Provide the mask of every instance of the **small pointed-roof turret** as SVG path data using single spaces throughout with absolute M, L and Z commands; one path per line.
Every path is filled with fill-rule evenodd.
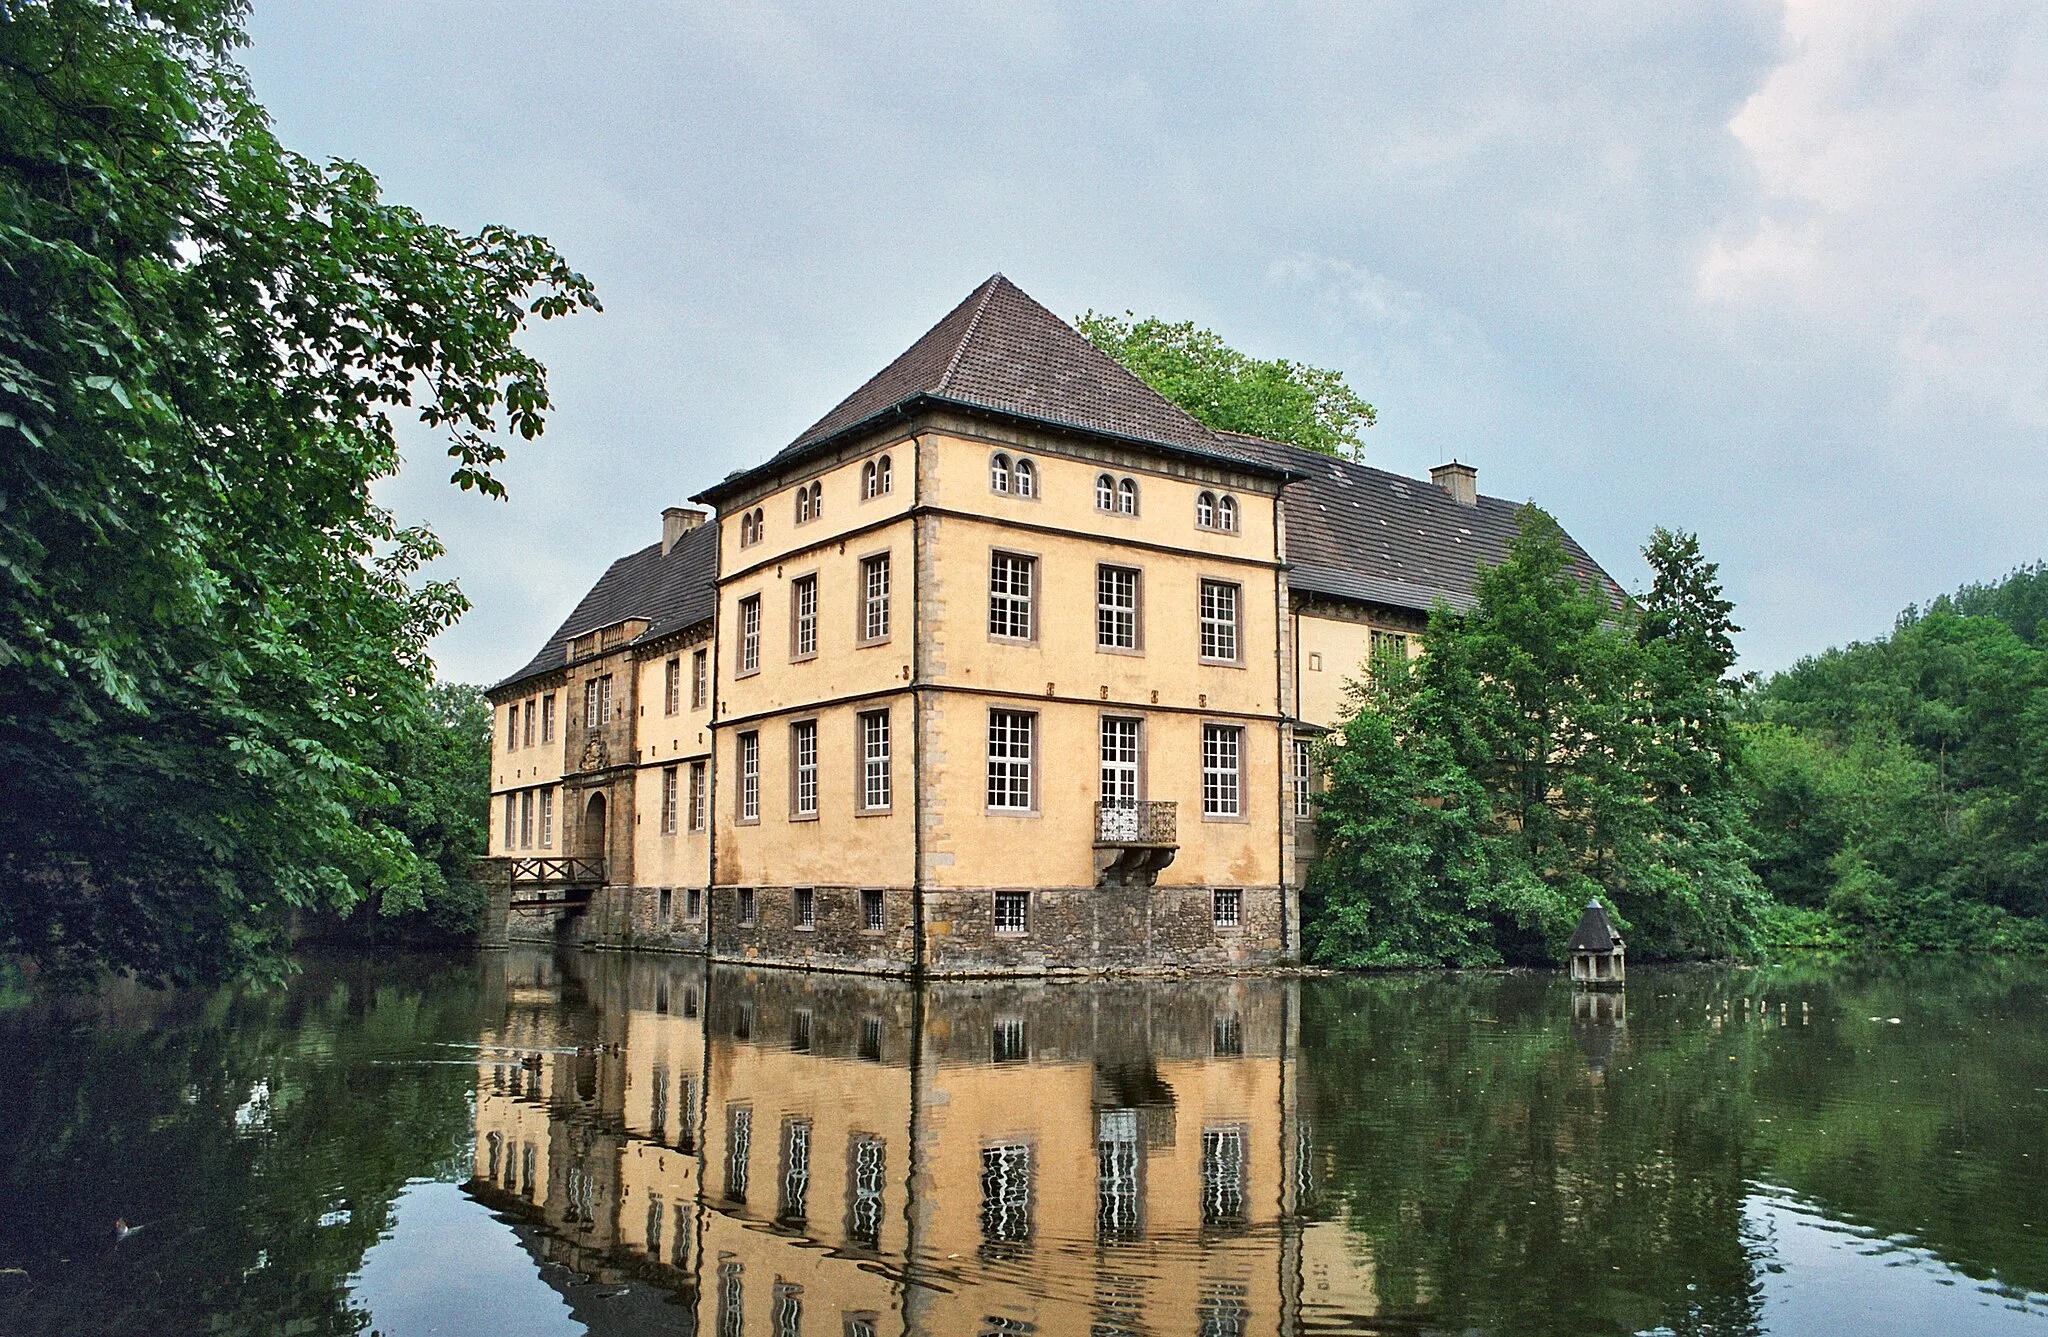
M 1599 900 L 1595 898 L 1589 901 L 1568 943 L 1568 952 L 1606 952 L 1614 950 L 1618 943 L 1619 937 Z

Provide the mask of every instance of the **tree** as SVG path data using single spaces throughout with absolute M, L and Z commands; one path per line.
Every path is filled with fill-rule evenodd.
M 1914 949 L 2048 949 L 2048 649 L 2036 643 L 2047 582 L 2036 566 L 2020 568 L 1997 585 L 1976 585 L 1901 614 L 1888 638 L 1827 651 L 1773 677 L 1744 707 L 1740 795 L 1765 883 L 1782 902 L 1824 914 L 1840 934 L 1869 945 Z
M 383 767 L 404 738 L 429 720 L 427 642 L 466 606 L 453 586 L 419 578 L 440 544 L 373 505 L 368 486 L 398 468 L 398 420 L 408 411 L 449 437 L 455 484 L 499 496 L 500 431 L 537 436 L 549 406 L 544 369 L 517 344 L 528 322 L 597 306 L 591 286 L 542 240 L 495 226 L 465 235 L 381 200 L 372 175 L 352 162 L 313 163 L 278 144 L 231 53 L 244 41 L 238 0 L 57 0 L 0 8 L 0 695 L 0 773 L 9 820 L 0 824 L 0 948 L 76 974 L 109 966 L 155 980 L 188 980 L 277 965 L 292 909 L 346 910 L 367 894 L 392 907 L 423 905 L 432 865 L 386 816 L 400 795 Z
M 419 903 L 383 897 L 357 911 L 372 932 L 389 926 L 453 937 L 471 936 L 478 926 L 486 894 L 469 876 L 474 862 L 487 852 L 493 710 L 478 686 L 442 683 L 429 689 L 426 718 L 396 741 L 383 769 L 395 785 L 397 801 L 377 815 L 404 835 L 424 863 Z
M 1080 332 L 1163 396 L 1209 427 L 1264 437 L 1322 453 L 1360 458 L 1364 449 L 1358 433 L 1376 423 L 1376 409 L 1348 386 L 1341 372 L 1307 366 L 1284 359 L 1258 360 L 1229 347 L 1212 331 L 1197 328 L 1191 321 L 1172 323 L 1128 312 L 1121 318 L 1089 311 L 1075 320 Z
M 1576 577 L 1555 520 L 1530 505 L 1501 565 L 1480 572 L 1470 610 L 1434 609 L 1416 665 L 1389 681 L 1355 686 L 1355 709 L 1324 753 L 1330 782 L 1319 811 L 1321 857 L 1311 873 L 1309 940 L 1317 959 L 1345 965 L 1555 959 L 1586 901 L 1599 897 L 1636 931 L 1634 944 L 1654 954 L 1729 953 L 1750 947 L 1761 899 L 1745 862 L 1720 725 L 1732 652 L 1727 603 L 1691 537 L 1659 533 L 1646 551 L 1660 575 L 1646 606 L 1613 603 L 1597 583 Z

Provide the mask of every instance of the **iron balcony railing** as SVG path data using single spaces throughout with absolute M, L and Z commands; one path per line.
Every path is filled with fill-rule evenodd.
M 1126 804 L 1096 804 L 1096 843 L 1107 845 L 1177 845 L 1177 803 L 1170 801 L 1143 801 Z

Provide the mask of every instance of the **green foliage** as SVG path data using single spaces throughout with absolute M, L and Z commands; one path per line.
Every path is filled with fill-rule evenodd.
M 2048 583 L 2039 566 L 2019 570 L 1998 586 L 1974 586 L 1903 615 L 1889 638 L 1830 651 L 1774 677 L 1747 705 L 1742 790 L 1760 873 L 1771 892 L 1787 904 L 1827 912 L 1845 938 L 1868 945 L 1920 949 L 2048 950 L 2048 648 L 2033 644 Z
M 1746 862 L 1732 780 L 1727 672 L 1733 663 L 1731 608 L 1693 538 L 1658 531 L 1646 550 L 1658 577 L 1643 605 L 1615 606 L 1596 584 L 1576 579 L 1555 520 L 1528 506 L 1504 563 L 1479 575 L 1474 606 L 1462 614 L 1440 605 L 1430 617 L 1420 661 L 1407 673 L 1353 685 L 1355 709 L 1323 752 L 1328 785 L 1319 807 L 1322 856 L 1310 874 L 1306 910 L 1313 959 L 1344 965 L 1479 964 L 1556 958 L 1587 900 L 1602 899 L 1634 930 L 1633 946 L 1650 954 L 1725 954 L 1750 949 L 1762 900 Z
M 479 924 L 487 894 L 469 876 L 475 860 L 487 853 L 493 711 L 480 688 L 464 684 L 436 684 L 428 694 L 426 715 L 417 727 L 397 739 L 383 769 L 395 781 L 398 802 L 377 816 L 402 833 L 426 864 L 417 894 L 404 896 L 389 892 L 377 898 L 376 919 L 410 932 L 457 938 L 472 936 Z
M 411 802 L 382 768 L 431 717 L 427 642 L 465 607 L 452 585 L 418 579 L 440 544 L 371 504 L 368 485 L 398 468 L 397 423 L 407 410 L 449 437 L 455 484 L 495 495 L 500 430 L 535 437 L 549 406 L 544 370 L 516 342 L 529 321 L 596 305 L 591 289 L 543 240 L 493 226 L 465 235 L 381 200 L 371 174 L 351 162 L 313 163 L 279 145 L 232 59 L 245 11 L 235 0 L 55 1 L 0 8 L 0 673 L 0 765 L 9 820 L 0 824 L 0 947 L 77 974 L 108 965 L 154 979 L 192 979 L 275 965 L 293 909 L 426 904 L 438 856 L 416 851 L 392 811 Z
M 1331 455 L 1363 456 L 1359 432 L 1375 424 L 1376 410 L 1346 384 L 1342 373 L 1277 359 L 1266 361 L 1252 358 L 1226 345 L 1214 332 L 1196 327 L 1191 321 L 1173 323 L 1128 312 L 1121 318 L 1089 311 L 1075 319 L 1078 330 L 1157 392 L 1209 427 L 1254 435 Z

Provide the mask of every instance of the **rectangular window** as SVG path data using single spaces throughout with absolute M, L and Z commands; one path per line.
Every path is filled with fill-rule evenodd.
M 742 676 L 758 672 L 761 605 L 759 595 L 743 598 L 738 604 L 739 630 L 736 673 Z
M 1240 770 L 1243 731 L 1239 726 L 1204 724 L 1202 733 L 1203 811 L 1205 816 L 1234 817 L 1241 815 L 1241 793 Z
M 989 717 L 987 767 L 987 805 L 991 810 L 1028 811 L 1033 807 L 1033 747 L 1036 716 L 1028 711 L 990 710 Z
M 679 802 L 679 768 L 674 766 L 662 768 L 661 779 L 660 833 L 665 836 L 676 833 Z
M 1293 740 L 1292 770 L 1294 815 L 1300 820 L 1313 816 L 1312 799 L 1312 746 L 1310 740 L 1298 738 Z
M 553 786 L 540 790 L 538 823 L 539 827 L 538 835 L 540 847 L 551 848 L 553 843 L 555 794 Z
M 811 888 L 795 888 L 792 893 L 792 903 L 793 921 L 796 927 L 802 929 L 814 929 L 816 925 L 816 897 L 815 890 Z
M 1202 1191 L 1202 1221 L 1205 1226 L 1242 1223 L 1246 1210 L 1246 1130 L 1240 1126 L 1205 1128 L 1202 1133 L 1201 1179 Z
M 607 674 L 598 678 L 599 716 L 600 723 L 608 722 L 615 717 L 613 706 L 613 675 Z
M 531 848 L 534 834 L 534 791 L 528 790 L 521 793 L 521 848 Z
M 886 710 L 861 714 L 861 807 L 867 811 L 886 810 L 892 806 L 891 744 L 890 715 Z
M 1231 583 L 1205 580 L 1200 582 L 1200 654 L 1203 659 L 1231 662 L 1237 662 L 1239 639 L 1239 586 Z
M 1216 1056 L 1240 1056 L 1243 1052 L 1241 1018 L 1233 1012 L 1214 1016 L 1212 1027 L 1212 1053 Z
M 890 635 L 890 554 L 884 553 L 863 559 L 861 564 L 862 574 L 863 604 L 861 636 L 863 642 L 871 643 L 887 639 Z
M 998 1063 L 1027 1061 L 1029 1057 L 1028 1033 L 1025 1020 L 1020 1017 L 1009 1016 L 995 1018 L 992 1027 L 991 1060 Z
M 1097 648 L 1117 650 L 1136 650 L 1139 645 L 1139 572 L 1134 569 L 1099 564 L 1097 588 Z
M 748 1187 L 751 1134 L 751 1107 L 746 1105 L 728 1106 L 724 1171 L 725 1196 L 729 1201 L 745 1203 Z
M 672 889 L 664 887 L 658 890 L 658 921 L 665 926 L 671 921 L 673 912 L 673 898 Z M 657 999 L 657 1011 L 666 1011 L 665 987 Z
M 865 890 L 861 892 L 863 928 L 867 931 L 881 932 L 885 927 L 884 897 L 880 890 Z
M 509 792 L 505 795 L 504 806 L 503 839 L 505 848 L 509 850 L 517 847 L 517 795 Z
M 556 697 L 555 693 L 550 693 L 541 699 L 541 743 L 547 743 L 555 740 Z
M 1212 913 L 1212 923 L 1215 928 L 1241 928 L 1241 889 L 1217 889 L 1213 892 Z
M 687 920 L 695 921 L 701 918 L 702 908 L 702 896 L 701 889 L 688 887 L 685 891 L 684 904 L 684 915 Z
M 536 744 L 537 700 L 528 700 L 523 707 L 522 746 L 530 747 Z
M 1138 1110 L 1126 1108 L 1101 1111 L 1098 1115 L 1098 1234 L 1105 1239 L 1133 1239 L 1142 1236 L 1141 1142 Z
M 584 726 L 587 730 L 598 728 L 598 691 L 596 679 L 593 678 L 585 681 L 584 700 Z
M 519 743 L 519 707 L 516 702 L 507 706 L 506 715 L 505 752 L 517 750 Z
M 1028 932 L 1028 893 L 1019 891 L 994 893 L 993 927 L 996 933 L 1021 934 Z
M 811 1123 L 808 1119 L 784 1118 L 782 1130 L 782 1169 L 777 1218 L 790 1222 L 803 1222 L 807 1213 L 807 1197 L 810 1178 L 809 1158 Z
M 1026 1142 L 984 1146 L 981 1151 L 981 1194 L 980 1223 L 984 1240 L 990 1243 L 1015 1243 L 1029 1240 L 1031 1233 L 1033 1149 Z
M 704 649 L 698 649 L 692 654 L 691 709 L 701 709 L 706 706 L 708 699 L 708 652 Z
M 737 890 L 737 904 L 740 924 L 750 926 L 756 922 L 755 911 L 755 889 L 744 887 Z
M 1100 763 L 1099 802 L 1103 808 L 1132 809 L 1138 802 L 1139 719 L 1104 717 L 1100 723 Z
M 791 726 L 791 798 L 793 815 L 801 817 L 814 816 L 818 813 L 818 780 L 817 721 L 797 722 Z
M 680 657 L 671 657 L 666 662 L 664 668 L 664 714 L 672 716 L 680 712 L 681 701 L 681 664 Z
M 813 658 L 817 652 L 817 576 L 809 575 L 795 579 L 792 583 L 792 634 L 791 653 L 793 659 Z
M 1407 635 L 1374 630 L 1370 633 L 1368 667 L 1371 678 L 1376 684 L 1386 685 L 1406 669 L 1408 660 Z
M 854 1243 L 872 1248 L 878 1243 L 884 1216 L 885 1166 L 885 1143 L 873 1134 L 855 1133 L 850 1135 L 848 1153 L 849 1177 L 847 1234 Z M 875 1033 L 877 1057 L 879 1053 L 879 1022 L 864 1022 L 863 1037 L 867 1036 L 867 1027 L 872 1025 Z
M 1033 633 L 1033 593 L 1035 581 L 1035 558 L 996 551 L 991 556 L 989 630 L 992 637 L 1016 640 L 1031 640 Z
M 689 831 L 701 831 L 705 830 L 708 802 L 708 764 L 702 760 L 689 763 L 687 822 Z
M 759 816 L 759 734 L 751 731 L 739 735 L 737 744 L 739 756 L 738 820 L 745 822 L 757 821 Z

